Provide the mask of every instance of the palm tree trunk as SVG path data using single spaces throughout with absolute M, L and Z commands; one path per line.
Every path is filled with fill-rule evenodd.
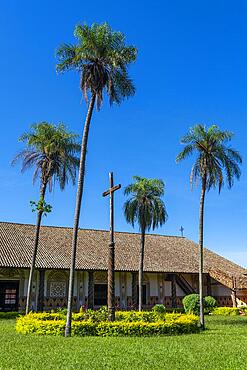
M 204 304 L 203 300 L 204 296 L 203 287 L 203 243 L 204 221 L 204 206 L 206 187 L 206 175 L 204 175 L 202 179 L 202 185 L 200 202 L 199 219 L 199 286 L 200 308 L 200 326 L 203 331 L 205 327 L 204 320 Z
M 141 236 L 140 251 L 139 270 L 139 285 L 138 287 L 139 291 L 139 295 L 138 310 L 141 311 L 142 311 L 142 306 L 143 296 L 142 292 L 143 274 L 144 255 L 145 237 L 145 231 L 144 228 L 141 232 Z
M 88 137 L 91 120 L 95 102 L 95 95 L 92 95 L 89 105 L 84 127 L 81 150 L 79 170 L 78 181 L 78 186 L 77 191 L 75 213 L 74 218 L 73 237 L 72 242 L 71 259 L 71 263 L 69 280 L 68 299 L 67 314 L 67 318 L 65 330 L 65 337 L 71 336 L 71 326 L 72 308 L 72 304 L 74 285 L 74 277 L 76 257 L 77 242 L 79 222 L 81 205 L 83 190 L 85 171 L 85 167 L 87 148 Z
M 39 240 L 40 228 L 43 211 L 39 210 L 37 214 L 37 217 L 35 235 L 34 248 L 33 253 L 31 266 L 29 274 L 28 288 L 27 291 L 26 312 L 26 314 L 28 314 L 30 310 L 31 302 L 31 294 L 33 279 L 35 267 L 37 253 Z M 43 182 L 41 186 L 40 193 L 40 200 L 44 200 L 47 184 L 47 182 Z

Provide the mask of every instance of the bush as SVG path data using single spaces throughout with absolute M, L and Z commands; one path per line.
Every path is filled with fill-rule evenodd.
M 29 317 L 38 320 L 46 321 L 48 320 L 52 320 L 56 321 L 61 320 L 65 320 L 67 316 L 62 313 L 56 312 L 58 313 L 46 312 L 42 312 L 36 313 L 30 312 L 29 314 L 24 317 Z
M 211 296 L 206 296 L 204 299 L 204 305 L 205 313 L 211 313 L 217 306 L 217 301 Z
M 88 309 L 84 311 L 85 310 L 80 310 L 80 312 L 78 313 L 73 313 L 72 316 L 73 320 L 78 321 L 86 320 L 90 320 L 94 322 L 106 321 L 108 319 L 109 313 L 109 312 L 106 306 L 104 306 L 97 310 Z
M 182 302 L 183 302 L 184 309 L 186 313 L 192 313 L 196 315 L 199 315 L 200 311 L 200 306 L 199 295 L 197 294 L 191 294 L 184 297 Z
M 67 308 L 61 307 L 60 307 L 56 309 L 53 309 L 49 312 L 54 313 L 58 313 L 64 316 L 67 316 Z
M 227 315 L 236 316 L 241 314 L 239 313 L 243 310 L 241 308 L 229 307 L 218 307 L 214 309 L 212 313 L 214 315 L 220 315 L 229 316 Z
M 117 311 L 116 314 L 116 319 L 117 321 L 134 322 L 140 321 L 145 322 L 154 322 L 160 319 L 160 314 L 155 313 L 157 312 L 149 311 L 140 311 L 142 312 L 134 311 Z
M 64 333 L 65 327 L 65 320 L 43 320 L 37 317 L 35 317 L 35 314 L 28 314 L 28 315 L 21 317 L 17 318 L 16 325 L 16 329 L 17 333 L 25 334 L 29 334 L 33 333 L 41 335 L 61 335 Z M 41 314 L 36 314 L 39 315 Z
M 128 314 L 132 312 L 122 312 L 122 316 L 121 319 L 114 322 L 102 321 L 101 322 L 89 320 L 72 321 L 72 335 L 85 336 L 142 336 L 157 335 L 194 333 L 198 331 L 198 318 L 194 315 L 171 314 L 163 315 L 163 319 L 157 319 L 157 316 L 148 316 L 152 317 L 156 317 L 156 321 L 131 320 L 134 318 L 139 318 L 145 314 L 150 314 L 150 312 L 136 312 L 136 315 L 123 315 Z M 17 318 L 16 329 L 17 333 L 26 334 L 34 333 L 40 335 L 64 335 L 65 321 L 60 319 L 54 314 L 39 314 L 29 313 L 31 314 Z M 49 320 L 48 315 L 52 315 Z
M 199 294 L 192 294 L 185 296 L 183 299 L 183 303 L 184 309 L 186 313 L 192 313 L 196 315 L 199 315 L 200 313 L 200 301 Z M 206 296 L 204 299 L 204 312 L 207 314 L 211 312 L 217 307 L 217 303 L 215 299 L 211 296 Z
M 166 311 L 166 309 L 164 305 L 162 304 L 157 304 L 152 308 L 152 312 L 153 311 L 156 313 L 160 314 L 164 314 Z
M 185 313 L 185 312 L 184 308 L 166 308 L 166 312 L 169 313 Z
M 18 312 L 14 312 L 14 311 L 12 312 L 0 312 L 0 320 L 5 319 L 3 320 L 8 319 L 14 319 L 21 315 L 22 314 Z
M 150 322 L 152 323 L 138 321 L 134 322 L 124 322 L 118 321 L 111 323 L 103 322 L 98 325 L 97 332 L 99 336 L 141 336 L 162 335 L 166 335 L 192 333 L 198 332 L 198 319 L 193 315 L 183 316 L 185 317 L 179 317 L 172 322 L 166 321 L 162 321 Z

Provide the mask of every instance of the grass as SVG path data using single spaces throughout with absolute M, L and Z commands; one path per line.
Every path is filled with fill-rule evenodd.
M 68 338 L 28 335 L 26 336 L 15 334 L 15 320 L 0 320 L 0 369 L 111 369 L 179 369 L 183 370 L 190 369 L 205 369 L 216 370 L 220 369 L 245 370 L 247 361 L 247 316 L 221 317 L 206 317 L 207 330 L 203 333 L 179 336 L 163 337 L 131 338 L 100 338 L 92 337 L 84 338 L 76 337 Z

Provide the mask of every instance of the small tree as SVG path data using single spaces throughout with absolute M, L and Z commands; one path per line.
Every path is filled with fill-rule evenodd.
M 140 312 L 142 309 L 142 293 L 143 271 L 145 241 L 146 230 L 147 232 L 152 228 L 153 230 L 166 222 L 168 216 L 166 210 L 165 205 L 161 198 L 164 194 L 164 183 L 162 180 L 154 179 L 148 179 L 137 176 L 133 176 L 134 183 L 127 186 L 124 192 L 126 195 L 131 197 L 124 203 L 124 212 L 126 221 L 134 226 L 136 222 L 138 224 L 141 234 L 140 250 L 139 269 L 139 277 L 138 281 L 139 285 L 139 299 L 138 306 Z
M 195 182 L 201 181 L 201 193 L 199 215 L 199 285 L 200 307 L 200 325 L 203 330 L 204 328 L 204 316 L 203 293 L 203 259 L 204 213 L 205 193 L 212 188 L 218 187 L 218 191 L 220 192 L 224 183 L 224 176 L 229 188 L 233 187 L 234 178 L 239 179 L 241 174 L 239 166 L 242 162 L 241 155 L 227 144 L 233 137 L 233 133 L 226 131 L 221 131 L 215 124 L 208 128 L 200 124 L 191 128 L 188 134 L 181 138 L 181 143 L 185 145 L 184 149 L 179 154 L 176 159 L 178 163 L 193 154 L 197 155 L 191 171 L 190 178 L 191 185 Z
M 80 150 L 80 146 L 76 140 L 78 136 L 67 131 L 63 124 L 55 125 L 46 122 L 42 122 L 31 126 L 31 131 L 21 136 L 19 140 L 26 143 L 26 148 L 19 153 L 15 158 L 12 163 L 13 164 L 20 160 L 22 161 L 22 172 L 34 166 L 33 183 L 38 179 L 40 182 L 40 196 L 38 202 L 30 201 L 34 211 L 37 211 L 37 216 L 35 236 L 33 253 L 29 276 L 26 307 L 26 315 L 30 311 L 31 299 L 31 291 L 39 240 L 41 221 L 43 215 L 51 211 L 51 206 L 45 202 L 45 196 L 48 185 L 50 192 L 57 181 L 62 191 L 65 187 L 66 183 L 70 180 L 75 183 L 77 169 L 79 165 L 79 161 L 77 154 Z

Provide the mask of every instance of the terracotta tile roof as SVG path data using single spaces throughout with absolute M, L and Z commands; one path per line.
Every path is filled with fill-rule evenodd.
M 198 245 L 195 243 L 183 237 L 171 236 L 165 236 L 149 234 L 146 237 L 144 268 L 144 272 L 165 272 L 198 273 Z M 35 226 L 33 225 L 0 222 L 0 267 L 14 267 L 25 268 L 30 267 L 33 245 Z M 69 269 L 70 265 L 70 255 L 72 228 L 43 226 L 41 228 L 40 241 L 36 266 L 38 268 L 55 269 Z M 78 244 L 76 266 L 77 269 L 87 270 L 91 269 L 98 270 L 107 270 L 107 251 L 109 239 L 109 233 L 106 231 L 97 230 L 79 229 Z M 247 289 L 247 278 L 243 275 L 247 270 L 222 257 L 206 249 L 205 250 L 205 272 L 209 272 L 212 277 L 216 277 L 220 280 L 219 274 L 227 286 L 231 286 L 233 276 L 237 279 L 237 287 Z M 122 232 L 115 232 L 116 250 L 116 270 L 121 271 L 138 271 L 139 257 L 139 248 L 140 238 L 139 234 Z

